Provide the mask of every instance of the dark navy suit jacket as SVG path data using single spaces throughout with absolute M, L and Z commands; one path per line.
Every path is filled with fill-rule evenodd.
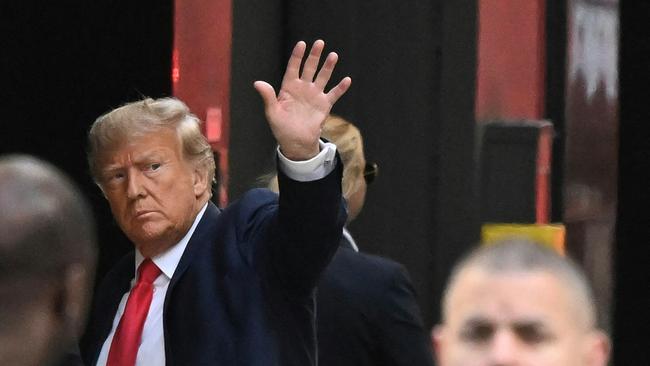
M 413 287 L 403 266 L 391 260 L 354 251 L 346 239 L 342 239 L 341 245 L 319 282 L 317 298 L 317 317 L 319 353 L 319 366 L 353 366 L 376 365 L 431 366 L 433 362 L 428 333 L 424 330 Z
M 169 285 L 164 304 L 163 318 L 166 364 L 183 366 L 202 365 L 315 365 L 316 351 L 315 339 L 314 288 L 320 275 L 338 246 L 346 217 L 340 189 L 342 167 L 340 163 L 326 178 L 311 182 L 296 182 L 279 173 L 281 198 L 267 190 L 252 190 L 223 211 L 210 203 L 189 242 Z M 130 281 L 134 276 L 134 254 L 130 253 L 111 270 L 96 293 L 88 329 L 81 343 L 82 356 L 87 365 L 95 364 L 103 343 L 108 335 L 121 297 L 129 290 Z

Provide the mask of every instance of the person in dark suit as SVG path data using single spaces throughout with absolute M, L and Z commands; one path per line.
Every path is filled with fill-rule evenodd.
M 8 155 L 0 158 L 0 365 L 24 366 L 63 365 L 81 364 L 78 355 L 65 353 L 75 350 L 77 339 L 85 322 L 95 265 L 96 247 L 93 217 L 85 200 L 74 184 L 59 170 L 47 163 L 27 155 Z
M 171 98 L 138 101 L 116 109 L 96 120 L 89 133 L 90 148 L 89 161 L 94 178 L 109 202 L 115 220 L 135 246 L 135 251 L 118 262 L 99 287 L 88 331 L 81 344 L 82 355 L 86 363 L 96 365 L 314 365 L 316 361 L 313 288 L 337 247 L 345 219 L 340 187 L 341 171 L 334 145 L 319 140 L 321 127 L 332 106 L 347 90 L 352 80 L 346 77 L 328 92 L 324 91 L 337 61 L 337 55 L 331 52 L 318 70 L 324 42 L 319 40 L 314 43 L 300 71 L 307 45 L 301 41 L 294 47 L 278 95 L 268 83 L 258 81 L 254 85 L 264 101 L 267 119 L 279 146 L 280 197 L 267 190 L 253 190 L 222 211 L 208 201 L 215 168 L 210 146 L 200 132 L 199 122 L 181 101 Z
M 414 290 L 405 268 L 400 264 L 387 258 L 361 253 L 350 233 L 345 229 L 337 252 L 318 283 L 317 301 L 318 364 L 323 366 L 368 365 L 389 365 L 428 366 L 433 364 L 428 334 L 424 330 Z M 332 115 L 325 122 L 321 136 L 335 144 L 344 164 L 342 188 L 348 207 L 348 222 L 354 220 L 360 213 L 364 204 L 367 186 L 377 174 L 377 165 L 365 161 L 362 136 L 358 128 L 341 117 Z M 270 189 L 277 190 L 276 180 L 271 178 Z

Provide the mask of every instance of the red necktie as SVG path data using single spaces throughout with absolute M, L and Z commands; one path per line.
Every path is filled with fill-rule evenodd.
M 138 269 L 138 281 L 131 291 L 128 298 L 125 309 L 117 328 L 112 341 L 107 362 L 107 366 L 131 366 L 135 365 L 137 353 L 141 340 L 142 331 L 149 309 L 153 295 L 153 282 L 161 273 L 160 269 L 148 258 L 141 263 Z

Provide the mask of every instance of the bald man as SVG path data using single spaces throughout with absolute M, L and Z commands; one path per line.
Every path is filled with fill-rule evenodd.
M 432 338 L 439 366 L 603 366 L 607 364 L 609 353 L 609 339 L 596 325 L 596 311 L 591 291 L 583 273 L 575 264 L 540 245 L 522 240 L 515 240 L 478 248 L 456 266 L 449 281 L 443 300 L 442 324 L 434 328 Z
M 95 259 L 95 238 L 93 221 L 86 203 L 72 183 L 60 172 L 49 164 L 30 157 L 16 156 L 0 157 L 0 365 L 54 365 L 69 364 L 62 355 L 76 343 L 76 337 L 84 323 Z

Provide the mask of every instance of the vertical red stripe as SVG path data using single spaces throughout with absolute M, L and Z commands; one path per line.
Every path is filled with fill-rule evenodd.
M 545 50 L 546 46 L 545 33 L 545 0 L 531 0 L 527 1 L 515 0 L 479 0 L 479 13 L 478 54 L 476 108 L 475 114 L 478 122 L 496 120 L 539 120 L 544 118 L 545 92 Z M 541 223 L 548 223 L 550 216 L 550 185 L 552 126 L 542 129 L 538 143 L 538 154 L 536 164 L 536 222 Z
M 541 224 L 547 224 L 550 220 L 550 187 L 551 165 L 552 143 L 552 138 L 553 132 L 552 125 L 549 124 L 541 129 L 538 141 L 536 176 L 535 190 L 536 202 L 536 223 Z
M 213 149 L 219 156 L 218 166 L 219 200 L 222 204 L 227 203 L 226 189 L 228 182 L 228 153 L 230 122 L 230 80 L 232 29 L 232 0 L 177 0 L 175 4 L 174 50 L 172 68 L 173 92 L 175 96 L 187 103 L 191 110 L 204 122 L 208 117 L 208 111 L 220 111 L 220 121 L 210 119 L 212 129 L 218 129 L 218 140 L 213 137 L 210 142 Z M 211 112 L 211 116 L 217 115 Z
M 540 0 L 479 0 L 478 66 L 476 104 L 476 116 L 478 121 L 524 119 L 542 119 L 544 112 L 545 84 L 545 0 Z

